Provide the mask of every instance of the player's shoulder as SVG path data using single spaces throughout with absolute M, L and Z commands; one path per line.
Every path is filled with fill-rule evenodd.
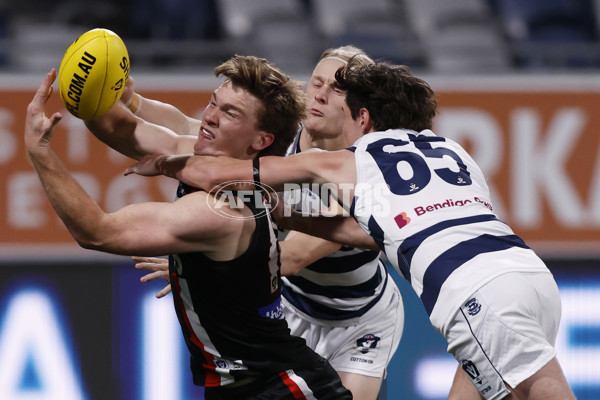
M 319 148 L 311 148 L 303 151 L 302 150 L 302 154 L 303 154 L 322 153 L 327 151 Z

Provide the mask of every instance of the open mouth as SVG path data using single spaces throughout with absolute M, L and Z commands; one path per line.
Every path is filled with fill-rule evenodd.
M 215 137 L 212 133 L 207 130 L 203 128 L 201 130 L 201 134 L 207 138 L 210 139 L 215 139 Z

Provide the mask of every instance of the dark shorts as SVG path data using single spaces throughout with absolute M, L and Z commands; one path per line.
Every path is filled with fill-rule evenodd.
M 291 400 L 313 399 L 324 400 L 335 399 L 352 400 L 352 393 L 344 387 L 336 371 L 322 358 L 311 368 L 283 371 L 268 378 L 255 380 L 245 385 L 229 388 L 227 386 L 215 388 L 207 387 L 205 391 L 205 400 Z

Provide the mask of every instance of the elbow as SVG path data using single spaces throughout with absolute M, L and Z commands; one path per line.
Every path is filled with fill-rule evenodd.
M 290 256 L 292 255 L 285 256 L 285 253 L 283 253 L 281 259 L 281 269 L 282 275 L 286 276 L 290 276 L 298 274 L 301 270 L 309 264 L 306 260 L 299 256 Z
M 90 235 L 72 235 L 80 247 L 90 250 L 104 250 L 105 247 L 104 244 L 97 239 Z
M 300 264 L 296 264 L 282 261 L 281 266 L 281 274 L 284 276 L 292 276 L 297 274 L 303 269 Z
M 80 247 L 89 250 L 99 250 L 98 246 L 94 245 L 89 242 L 83 241 L 79 241 L 79 240 L 77 241 Z
M 77 231 L 71 230 L 71 234 L 80 247 L 91 250 L 96 250 L 101 251 L 110 252 L 110 244 L 99 228 L 95 228 L 93 229 L 89 229 L 85 231 Z

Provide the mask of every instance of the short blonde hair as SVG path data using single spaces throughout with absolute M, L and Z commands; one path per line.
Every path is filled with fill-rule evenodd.
M 355 46 L 351 45 L 346 45 L 340 47 L 334 48 L 330 48 L 324 51 L 320 57 L 319 62 L 326 58 L 330 57 L 334 57 L 342 59 L 348 62 L 352 59 L 353 65 L 361 66 L 375 62 L 361 49 Z

